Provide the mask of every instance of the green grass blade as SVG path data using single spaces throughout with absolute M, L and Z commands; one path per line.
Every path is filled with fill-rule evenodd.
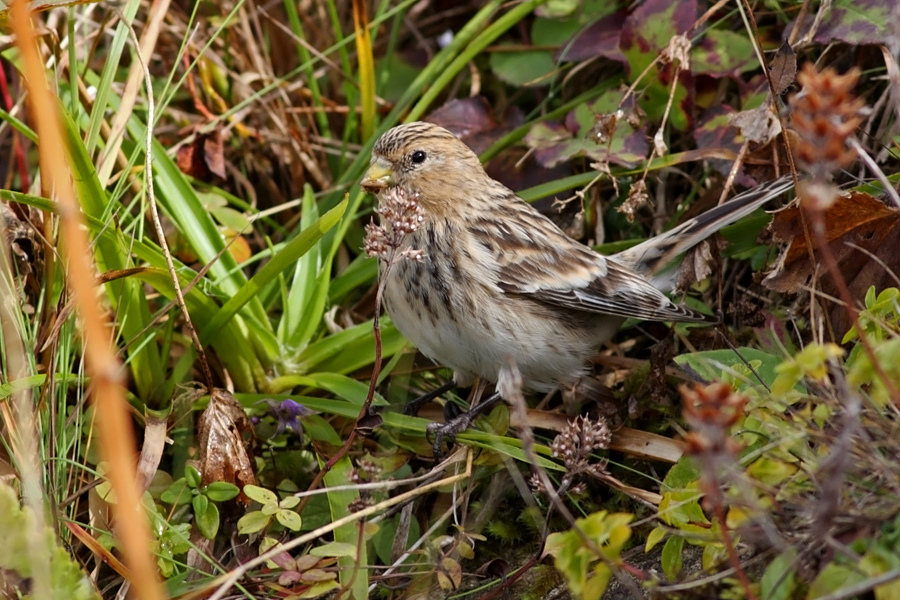
M 308 227 L 299 235 L 291 241 L 254 275 L 252 279 L 232 296 L 218 312 L 201 330 L 200 338 L 203 343 L 217 333 L 244 306 L 256 297 L 260 290 L 273 281 L 284 271 L 310 250 L 342 217 L 346 208 L 346 200 Z

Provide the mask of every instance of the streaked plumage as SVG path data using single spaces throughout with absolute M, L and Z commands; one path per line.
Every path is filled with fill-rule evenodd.
M 375 144 L 369 169 L 361 185 L 376 194 L 393 185 L 418 193 L 425 222 L 404 241 L 408 246 L 426 251 L 423 261 L 399 261 L 389 270 L 385 284 L 386 307 L 397 328 L 429 358 L 453 369 L 456 383 L 465 387 L 476 375 L 496 384 L 506 378 L 511 361 L 519 369 L 525 389 L 544 392 L 571 383 L 586 372 L 587 362 L 599 345 L 609 339 L 628 316 L 648 320 L 704 322 L 715 320 L 670 301 L 652 280 L 662 264 L 791 187 L 790 179 L 781 179 L 741 195 L 727 203 L 625 252 L 605 257 L 566 236 L 555 224 L 485 173 L 476 155 L 449 131 L 429 123 L 415 122 L 390 129 Z

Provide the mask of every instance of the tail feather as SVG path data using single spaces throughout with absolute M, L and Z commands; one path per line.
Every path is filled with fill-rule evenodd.
M 761 185 L 741 193 L 730 200 L 712 209 L 638 245 L 618 253 L 613 256 L 617 261 L 650 278 L 665 269 L 674 259 L 721 229 L 750 214 L 776 197 L 793 188 L 793 180 L 789 175 Z

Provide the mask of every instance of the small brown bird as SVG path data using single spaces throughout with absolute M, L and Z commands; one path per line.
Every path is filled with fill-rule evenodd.
M 616 332 L 626 318 L 663 321 L 716 322 L 713 318 L 675 303 L 664 295 L 668 283 L 658 277 L 659 270 L 671 259 L 792 187 L 790 178 L 782 178 L 739 195 L 728 202 L 624 252 L 605 257 L 568 237 L 552 222 L 484 171 L 477 156 L 448 130 L 422 121 L 393 127 L 379 138 L 373 149 L 370 166 L 361 183 L 363 189 L 379 195 L 398 188 L 419 203 L 421 224 L 404 238 L 403 245 L 425 252 L 419 259 L 398 261 L 388 270 L 384 290 L 387 309 L 397 329 L 426 356 L 453 369 L 455 384 L 466 388 L 477 376 L 504 389 L 518 369 L 524 389 L 544 392 L 570 384 L 586 373 L 588 358 Z M 443 435 L 451 436 L 469 426 L 472 416 L 463 416 L 459 421 L 436 427 L 438 451 Z M 498 393 L 483 405 L 497 400 Z

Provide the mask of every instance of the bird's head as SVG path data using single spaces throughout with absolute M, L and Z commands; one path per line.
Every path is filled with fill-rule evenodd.
M 471 191 L 478 188 L 478 183 L 494 185 L 493 180 L 486 174 L 474 152 L 448 130 L 434 124 L 423 122 L 413 122 L 392 128 L 383 134 L 377 141 L 373 149 L 370 165 L 361 182 L 361 186 L 370 193 L 377 193 L 389 187 L 399 186 L 419 192 L 424 208 L 433 211 L 447 208 L 471 201 Z

